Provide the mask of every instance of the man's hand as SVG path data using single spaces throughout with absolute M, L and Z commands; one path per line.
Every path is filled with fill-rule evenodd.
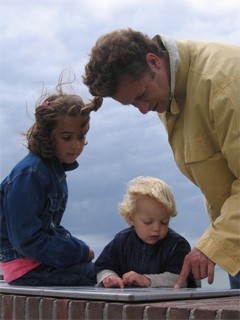
M 191 271 L 193 275 L 196 280 L 204 279 L 204 278 L 208 277 L 208 283 L 212 285 L 214 278 L 214 269 L 215 263 L 206 256 L 200 251 L 198 249 L 194 248 L 190 253 L 186 255 L 184 261 L 180 275 L 176 284 L 175 283 L 175 288 L 180 288 L 187 279 L 187 278 Z
M 121 278 L 116 276 L 109 276 L 104 279 L 103 278 L 102 285 L 103 283 L 104 287 L 109 288 L 124 288 L 124 286 L 123 282 Z
M 132 271 L 125 273 L 122 278 L 123 278 L 123 284 L 126 285 L 135 285 L 143 287 L 150 287 L 151 283 L 151 280 L 144 275 L 142 275 L 133 271 Z

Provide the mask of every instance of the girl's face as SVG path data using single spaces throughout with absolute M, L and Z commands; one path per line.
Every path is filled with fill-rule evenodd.
M 135 230 L 139 238 L 148 244 L 153 244 L 162 239 L 167 235 L 169 222 L 170 220 L 170 216 L 166 209 L 163 206 L 163 205 L 156 200 L 148 196 L 141 196 L 137 201 L 137 207 L 136 211 L 131 219 L 132 224 L 135 228 Z
M 79 116 L 67 116 L 64 118 L 59 120 L 56 128 L 53 133 L 54 137 L 55 146 L 54 153 L 57 158 L 63 163 L 69 164 L 74 162 L 78 156 L 82 153 L 84 147 L 86 135 L 88 131 L 89 127 L 89 122 L 86 123 L 86 117 L 81 115 Z

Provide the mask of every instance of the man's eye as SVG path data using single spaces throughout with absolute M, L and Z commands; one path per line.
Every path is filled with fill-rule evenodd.
M 136 100 L 142 100 L 140 99 L 144 98 L 145 94 L 145 90 L 143 93 L 138 96 L 137 96 Z

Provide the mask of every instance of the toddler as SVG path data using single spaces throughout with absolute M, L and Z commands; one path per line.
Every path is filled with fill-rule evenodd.
M 153 177 L 144 177 L 140 176 L 130 181 L 127 192 L 123 200 L 118 207 L 121 214 L 131 227 L 119 232 L 109 244 L 104 249 L 98 258 L 95 263 L 95 267 L 97 275 L 98 286 L 123 288 L 126 286 L 151 287 L 173 287 L 177 281 L 181 270 L 185 255 L 191 251 L 190 245 L 185 238 L 169 228 L 170 218 L 176 216 L 176 208 L 173 193 L 167 184 L 161 180 Z M 196 287 L 196 281 L 190 276 L 185 286 L 192 287 Z

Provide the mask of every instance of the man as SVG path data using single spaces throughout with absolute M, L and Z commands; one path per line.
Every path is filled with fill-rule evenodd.
M 85 68 L 84 82 L 89 88 L 91 94 L 95 96 L 110 97 L 125 105 L 131 104 L 137 108 L 144 114 L 150 111 L 157 112 L 167 131 L 176 162 L 182 173 L 200 188 L 206 199 L 206 205 L 211 223 L 197 243 L 195 247 L 186 257 L 176 287 L 180 288 L 191 271 L 197 280 L 208 277 L 208 282 L 212 284 L 214 277 L 214 267 L 216 263 L 229 274 L 231 288 L 240 288 L 240 228 L 239 224 L 240 210 L 240 70 L 240 47 L 226 44 L 191 41 L 179 41 L 158 35 L 151 39 L 145 34 L 129 29 L 115 30 L 99 38 L 92 50 L 89 61 Z

